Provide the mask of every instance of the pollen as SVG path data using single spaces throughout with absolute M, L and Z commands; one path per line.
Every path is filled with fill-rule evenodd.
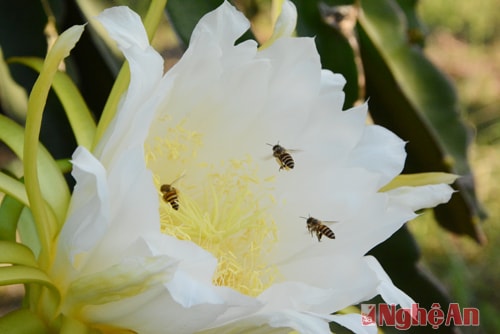
M 182 124 L 176 128 L 171 129 L 164 138 L 155 138 L 151 148 L 146 147 L 146 161 L 155 175 L 154 179 L 158 190 L 162 184 L 178 179 L 174 185 L 177 190 L 179 207 L 177 211 L 160 197 L 160 207 L 161 231 L 182 240 L 190 240 L 214 255 L 218 261 L 217 269 L 212 279 L 214 285 L 229 287 L 251 296 L 257 296 L 272 284 L 278 276 L 277 268 L 269 265 L 266 260 L 277 242 L 277 227 L 268 213 L 267 203 L 272 203 L 271 196 L 267 195 L 274 179 L 263 179 L 258 176 L 258 166 L 249 155 L 236 158 L 223 159 L 217 164 L 196 160 L 197 152 L 203 149 L 203 136 L 193 131 L 187 131 Z M 163 170 L 153 167 L 164 166 Z

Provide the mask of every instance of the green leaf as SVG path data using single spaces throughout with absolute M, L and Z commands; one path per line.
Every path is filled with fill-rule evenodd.
M 20 240 L 23 244 L 30 248 L 35 255 L 36 259 L 39 256 L 41 248 L 39 237 L 33 217 L 29 208 L 25 207 L 24 208 L 21 214 L 17 225 L 17 229 L 19 234 Z
M 47 321 L 52 321 L 60 304 L 61 296 L 57 288 L 52 282 L 45 272 L 37 268 L 20 265 L 8 266 L 0 267 L 0 285 L 27 284 L 27 298 L 29 298 L 32 303 L 32 307 L 37 308 Z
M 72 171 L 72 166 L 73 168 L 71 161 L 68 159 L 60 159 L 56 160 L 56 162 L 59 167 L 60 171 L 65 174 L 66 174 Z
M 467 158 L 467 148 L 471 139 L 470 129 L 464 123 L 459 114 L 457 97 L 454 88 L 441 72 L 424 56 L 423 51 L 407 42 L 405 15 L 394 0 L 365 0 L 360 2 L 362 10 L 359 20 L 359 33 L 361 53 L 366 75 L 366 85 L 369 98 L 370 112 L 375 122 L 389 128 L 405 140 L 409 141 L 407 148 L 408 156 L 405 172 L 412 173 L 441 171 L 461 175 L 454 186 L 461 191 L 453 196 L 450 202 L 435 209 L 436 216 L 440 224 L 451 231 L 460 234 L 467 234 L 479 242 L 483 241 L 482 233 L 477 223 L 484 213 L 476 198 L 471 172 Z
M 324 1 L 298 0 L 292 0 L 296 6 L 298 11 L 297 32 L 299 36 L 303 36 L 314 37 L 315 41 L 321 60 L 322 68 L 331 70 L 336 73 L 340 73 L 346 78 L 347 82 L 344 89 L 345 97 L 344 108 L 352 106 L 359 97 L 358 72 L 356 61 L 355 45 L 351 45 L 346 37 L 337 29 L 328 22 L 325 10 L 320 11 L 320 8 L 328 9 Z M 327 3 L 332 3 L 332 0 Z
M 377 258 L 384 269 L 388 274 L 395 285 L 406 293 L 418 303 L 420 307 L 430 310 L 433 303 L 439 302 L 445 314 L 451 301 L 445 290 L 435 278 L 429 273 L 423 270 L 418 264 L 419 259 L 421 255 L 416 241 L 408 230 L 406 226 L 404 226 L 387 240 L 370 251 L 369 253 Z M 442 326 L 435 330 L 430 326 L 413 326 L 410 333 L 425 334 L 431 331 L 434 333 L 451 334 L 456 333 L 454 326 Z M 384 328 L 383 326 L 382 331 L 389 333 L 393 332 L 392 328 Z
M 24 185 L 23 183 L 8 175 L 0 171 L 0 191 L 9 195 L 13 197 L 19 201 L 25 206 L 29 206 L 29 204 Z
M 416 10 L 416 7 L 418 0 L 396 0 L 405 15 L 407 24 L 406 31 L 407 36 L 409 43 L 419 45 L 421 48 L 424 44 L 425 34 L 425 27 L 421 21 Z
M 2 49 L 0 48 L 0 101 L 2 109 L 9 116 L 18 121 L 23 121 L 26 116 L 28 96 L 25 90 L 13 80 L 8 67 L 4 60 Z
M 70 193 L 63 175 L 60 170 L 56 162 L 42 145 L 38 144 L 39 157 L 38 164 L 38 171 L 44 177 L 40 179 L 41 190 L 44 198 L 50 206 L 56 217 L 59 222 L 63 222 L 65 218 L 67 208 L 69 204 L 70 197 Z M 23 153 L 24 147 L 24 129 L 18 124 L 6 117 L 0 114 L 0 141 L 3 141 L 22 161 L 24 157 Z
M 40 239 L 42 246 L 42 252 L 40 256 L 42 263 L 48 264 L 50 251 L 50 244 L 53 240 L 64 220 L 57 221 L 53 221 L 49 215 L 47 206 L 42 195 L 38 167 L 38 146 L 43 113 L 54 76 L 61 61 L 68 56 L 83 32 L 83 26 L 72 26 L 62 33 L 49 51 L 45 60 L 43 68 L 31 91 L 28 102 L 28 111 L 24 135 L 25 144 L 23 161 L 24 169 L 24 175 L 27 193 L 30 203 L 30 208 L 34 216 Z M 65 207 L 58 215 L 65 215 L 67 207 Z
M 42 334 L 50 333 L 49 329 L 46 327 L 45 323 L 41 320 L 39 316 L 27 309 L 21 309 L 9 313 L 1 317 L 0 318 L 0 333 L 17 334 L 33 333 Z
M 22 212 L 25 205 L 13 197 L 5 195 L 1 203 L 0 208 L 0 240 L 15 241 L 16 239 L 16 233 L 18 222 L 20 218 Z
M 20 265 L 10 266 L 0 267 L 0 285 L 7 285 L 27 283 L 33 283 L 40 284 L 48 288 L 59 300 L 60 298 L 59 292 L 45 272 L 37 268 Z
M 85 326 L 83 323 L 72 317 L 68 317 L 64 316 L 62 319 L 62 323 L 61 327 L 60 334 L 88 334 L 95 333 L 95 331 Z
M 21 265 L 31 267 L 37 267 L 37 263 L 33 253 L 29 248 L 22 244 L 14 242 L 8 241 L 4 241 L 0 240 L 0 264 L 8 264 Z
M 96 132 L 96 125 L 92 115 L 78 89 L 69 76 L 65 73 L 59 71 L 56 72 L 52 83 L 52 87 L 60 100 L 66 113 L 76 139 L 77 144 L 90 149 Z M 25 65 L 41 73 L 44 64 L 42 59 L 31 57 L 15 57 L 9 59 L 9 62 L 18 63 Z
M 163 16 L 162 11 L 166 8 L 167 0 L 152 0 L 150 4 L 146 15 L 143 21 L 150 43 L 154 36 Z

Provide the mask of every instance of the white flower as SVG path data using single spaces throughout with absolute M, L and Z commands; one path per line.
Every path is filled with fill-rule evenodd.
M 57 256 L 52 275 L 63 293 L 63 313 L 104 331 L 126 329 L 141 333 L 192 333 L 287 332 L 293 329 L 303 333 L 329 333 L 328 321 L 335 321 L 360 333 L 374 328 L 362 327 L 359 315 L 330 315 L 335 312 L 379 294 L 388 302 L 409 306 L 411 299 L 393 285 L 377 261 L 366 253 L 415 216 L 415 210 L 447 202 L 453 190 L 446 185 L 398 188 L 384 193 L 378 190 L 401 172 L 405 158 L 404 142 L 383 127 L 365 124 L 367 104 L 342 112 L 344 77 L 322 69 L 313 39 L 288 37 L 296 14 L 293 4 L 286 2 L 274 42 L 259 51 L 254 41 L 233 44 L 250 25 L 242 14 L 227 3 L 203 17 L 193 32 L 189 48 L 176 66 L 163 76 L 163 59 L 150 45 L 139 17 L 127 8 L 119 7 L 104 11 L 98 18 L 122 50 L 130 65 L 131 82 L 114 119 L 94 153 L 79 147 L 73 155 L 74 175 L 77 182 L 67 220 L 59 237 Z M 331 227 L 337 237 L 333 240 L 324 237 L 321 242 L 309 234 L 303 216 L 310 216 L 326 221 L 337 221 Z M 295 162 L 293 170 L 280 170 L 267 144 L 279 144 L 289 149 Z M 161 198 L 160 185 L 173 183 L 178 192 L 178 211 Z

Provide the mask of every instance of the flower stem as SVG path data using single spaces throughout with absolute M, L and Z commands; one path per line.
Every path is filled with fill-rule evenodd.
M 28 110 L 25 127 L 24 148 L 23 156 L 26 191 L 40 240 L 41 250 L 39 261 L 42 267 L 49 265 L 49 258 L 51 242 L 54 236 L 57 232 L 57 223 L 50 219 L 46 202 L 42 195 L 40 185 L 38 174 L 38 163 L 39 137 L 43 113 L 47 98 L 53 78 L 57 70 L 59 63 L 68 55 L 83 31 L 83 26 L 75 26 L 70 28 L 63 33 L 47 56 L 43 69 L 34 85 L 28 101 Z
M 167 0 L 153 0 L 149 8 L 144 21 L 144 25 L 149 39 L 151 42 L 153 38 L 159 24 L 163 15 L 163 12 L 167 4 Z
M 47 264 L 47 257 L 50 245 L 50 237 L 52 228 L 49 226 L 48 217 L 44 200 L 41 193 L 37 169 L 37 161 L 38 141 L 43 111 L 50 86 L 50 82 L 46 83 L 51 79 L 41 74 L 34 86 L 28 104 L 28 114 L 26 120 L 25 140 L 24 151 L 24 170 L 26 190 L 30 204 L 30 208 L 35 219 L 38 234 L 40 238 L 41 247 L 40 262 Z

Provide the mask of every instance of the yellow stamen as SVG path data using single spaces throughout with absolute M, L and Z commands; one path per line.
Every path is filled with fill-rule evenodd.
M 187 130 L 182 122 L 178 127 L 167 129 L 165 137 L 154 138 L 154 144 L 146 148 L 146 161 L 155 175 L 155 181 L 158 191 L 162 184 L 174 181 L 185 170 L 189 170 L 184 177 L 174 185 L 178 191 L 179 209 L 175 211 L 170 204 L 161 199 L 160 209 L 161 229 L 163 233 L 174 236 L 179 239 L 192 241 L 213 254 L 218 260 L 217 270 L 213 278 L 214 285 L 231 287 L 247 295 L 256 296 L 272 284 L 277 275 L 276 269 L 266 263 L 266 256 L 277 241 L 277 233 L 274 221 L 267 214 L 262 200 L 271 201 L 263 193 L 274 179 L 260 179 L 257 173 L 258 165 L 254 164 L 250 156 L 222 161 L 218 166 L 196 159 L 198 151 L 203 148 L 202 135 L 198 132 Z M 202 180 L 197 183 L 190 183 L 190 179 Z

